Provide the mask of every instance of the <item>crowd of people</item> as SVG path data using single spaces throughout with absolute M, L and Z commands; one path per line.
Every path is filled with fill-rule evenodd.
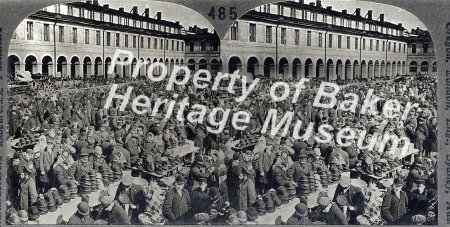
M 10 159 L 8 170 L 8 202 L 7 219 L 9 224 L 39 223 L 39 216 L 53 211 L 79 195 L 82 199 L 75 211 L 64 211 L 73 213 L 69 220 L 59 220 L 58 224 L 249 224 L 253 223 L 266 224 L 436 224 L 437 204 L 436 159 L 437 154 L 436 97 L 437 83 L 435 78 L 416 79 L 412 77 L 401 81 L 383 80 L 348 81 L 337 96 L 338 104 L 332 109 L 317 108 L 312 105 L 320 82 L 313 79 L 296 103 L 272 101 L 268 93 L 274 80 L 262 80 L 244 102 L 236 103 L 233 94 L 205 89 L 199 90 L 191 83 L 173 90 L 165 90 L 164 81 L 157 82 L 138 80 L 131 83 L 134 87 L 130 100 L 140 95 L 146 95 L 154 101 L 156 97 L 180 100 L 188 96 L 191 104 L 202 104 L 210 110 L 217 107 L 250 113 L 250 122 L 245 130 L 235 130 L 230 121 L 220 134 L 208 133 L 206 126 L 212 127 L 211 122 L 195 123 L 164 118 L 169 105 L 162 105 L 156 115 L 133 113 L 130 102 L 125 111 L 119 111 L 121 100 L 115 100 L 111 108 L 103 109 L 110 87 L 65 91 L 54 91 L 50 94 L 40 94 L 13 96 L 9 98 L 8 127 L 11 147 L 8 151 Z M 290 133 L 284 136 L 260 133 L 269 109 L 276 109 L 279 121 L 287 111 L 295 111 L 295 119 L 315 123 L 312 135 L 318 135 L 318 126 L 327 122 L 335 128 L 330 133 L 335 139 L 339 130 L 346 127 L 367 131 L 364 145 L 368 145 L 375 134 L 389 133 L 409 138 L 417 151 L 413 160 L 396 157 L 388 151 L 392 144 L 388 144 L 383 153 L 358 148 L 356 139 L 348 139 L 352 146 L 342 147 L 333 140 L 327 143 L 318 143 L 315 139 L 295 140 Z M 387 119 L 380 115 L 365 115 L 360 113 L 361 105 L 356 106 L 356 112 L 344 112 L 336 107 L 345 100 L 344 93 L 356 93 L 362 100 L 370 87 L 378 97 L 398 100 L 403 108 L 407 102 L 418 103 L 419 107 L 411 110 L 406 118 L 399 116 Z M 153 179 L 146 185 L 136 184 L 135 179 L 145 172 L 163 176 L 172 166 L 182 165 L 186 171 L 180 171 L 171 177 L 173 183 L 168 185 Z M 278 218 L 271 223 L 258 223 L 258 218 L 286 207 L 291 203 L 297 203 L 291 209 L 282 211 L 294 214 L 286 220 Z M 198 149 L 193 162 L 167 151 L 192 142 Z M 98 206 L 89 206 L 89 192 L 101 190 Z M 114 182 L 121 182 L 115 192 L 108 191 L 108 186 Z M 391 167 L 400 167 L 393 175 L 384 176 Z M 312 205 L 308 198 L 313 193 L 318 193 L 317 200 Z M 376 201 L 374 188 L 381 193 L 382 201 Z M 368 178 L 373 175 L 384 179 L 374 183 Z M 384 100 L 377 102 L 378 111 L 382 111 Z M 381 136 L 375 139 L 375 148 L 379 147 Z M 122 86 L 117 93 L 125 93 L 126 86 Z M 363 185 L 355 185 L 356 179 L 361 179 Z M 299 134 L 304 134 L 307 127 L 303 127 Z M 332 197 L 327 190 L 335 190 Z M 181 94 L 174 99 L 173 93 Z

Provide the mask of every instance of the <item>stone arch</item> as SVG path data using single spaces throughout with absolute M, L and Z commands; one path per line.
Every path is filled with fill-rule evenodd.
M 429 71 L 429 63 L 426 61 L 422 61 L 420 65 L 420 72 L 423 73 L 428 73 Z
M 281 78 L 286 79 L 287 76 L 289 76 L 289 62 L 285 57 L 281 57 L 279 61 L 278 72 L 279 75 L 281 75 Z
M 368 78 L 368 73 L 367 75 L 368 70 L 367 69 L 367 65 L 365 60 L 362 60 L 361 65 L 361 79 L 364 78 Z
M 260 74 L 259 71 L 259 62 L 257 58 L 253 56 L 249 58 L 248 57 L 247 64 L 247 70 L 246 68 L 247 73 L 248 73 L 254 76 Z
M 368 65 L 368 74 L 367 78 L 374 78 L 374 64 L 372 60 L 369 60 Z
M 68 62 L 65 56 L 59 56 L 57 62 L 57 73 L 60 73 L 61 77 L 68 76 Z M 75 75 L 71 75 L 71 78 L 75 78 Z
M 327 62 L 326 66 L 326 70 L 325 74 L 326 78 L 327 81 L 334 80 L 335 78 L 335 65 L 332 59 L 328 59 Z
M 361 77 L 361 70 L 359 62 L 356 60 L 354 60 L 353 65 L 353 79 L 357 78 L 360 79 Z
M 379 78 L 380 76 L 380 62 L 377 60 L 376 59 L 374 66 L 374 78 Z
M 392 77 L 395 77 L 397 74 L 397 64 L 394 60 L 392 63 Z
M 301 76 L 301 71 L 302 67 L 301 66 L 301 62 L 300 58 L 297 58 L 297 57 L 293 59 L 292 66 L 292 78 L 295 80 L 299 79 Z
M 304 74 L 306 78 L 308 78 L 313 77 L 315 70 L 314 71 L 314 66 L 313 61 L 309 58 L 308 57 L 305 61 L 305 74 Z
M 71 59 L 71 62 L 70 73 L 72 76 L 73 77 L 77 77 L 81 76 L 80 67 L 80 61 L 78 57 L 77 56 L 73 56 Z
M 188 63 L 187 67 L 192 71 L 190 72 L 195 71 L 195 67 L 196 69 L 195 64 L 196 64 L 195 59 L 192 58 L 188 60 L 187 65 Z
M 83 60 L 83 75 L 89 76 L 92 75 L 91 69 L 92 61 L 90 57 L 88 56 L 86 56 Z
M 38 62 L 36 57 L 33 55 L 28 55 L 25 59 L 25 71 L 29 71 L 31 74 L 36 73 L 37 73 Z
M 51 56 L 47 55 L 42 58 L 42 74 L 45 75 L 52 75 L 54 74 L 53 67 L 53 60 Z
M 350 60 L 347 59 L 345 62 L 344 78 L 345 80 L 349 80 L 353 79 L 352 65 Z
M 336 78 L 334 79 L 339 80 L 345 79 L 345 77 L 344 67 L 343 63 L 341 59 L 338 59 L 336 62 L 336 74 L 335 72 Z
M 14 79 L 16 71 L 20 71 L 20 60 L 18 56 L 14 55 L 10 55 L 9 57 L 8 55 L 8 72 Z
M 242 62 L 240 58 L 236 56 L 234 56 L 230 58 L 228 62 L 228 72 L 231 73 L 235 72 L 237 70 L 241 70 L 242 66 Z
M 208 67 L 208 63 L 206 59 L 205 58 L 201 58 L 203 59 L 200 59 L 198 65 L 199 63 L 199 70 L 204 69 L 205 71 Z
M 211 67 L 211 73 L 213 74 L 217 74 L 219 71 L 221 66 L 220 65 L 220 61 L 218 59 L 214 58 L 213 58 L 210 63 Z
M 269 78 L 273 77 L 274 74 L 275 76 L 275 63 L 273 58 L 271 57 L 266 57 L 264 61 L 264 76 Z
M 323 60 L 319 58 L 318 60 L 317 58 L 316 65 L 316 78 L 319 78 L 326 79 L 325 76 L 325 66 Z
M 432 64 L 432 71 L 433 73 L 437 73 L 437 63 L 435 60 Z

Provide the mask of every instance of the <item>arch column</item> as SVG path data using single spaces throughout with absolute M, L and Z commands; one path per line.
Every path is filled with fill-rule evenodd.
M 350 64 L 349 79 L 352 80 L 354 79 L 354 68 L 353 64 Z
M 38 62 L 37 65 L 37 72 L 33 72 L 36 73 L 41 73 L 42 75 L 42 63 Z

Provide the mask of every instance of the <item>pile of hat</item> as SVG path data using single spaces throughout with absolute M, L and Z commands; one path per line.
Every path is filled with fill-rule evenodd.
M 267 213 L 271 213 L 275 212 L 275 205 L 271 194 L 269 192 L 265 194 L 262 197 L 263 200 L 266 206 L 266 211 Z
M 91 187 L 92 185 L 91 180 L 89 175 L 85 174 L 83 175 L 82 175 L 79 182 L 80 182 L 79 187 L 79 192 L 82 194 L 89 194 L 91 191 Z
M 321 180 L 321 184 L 323 188 L 327 188 L 330 183 L 329 180 L 329 176 L 328 172 L 324 169 L 318 169 L 319 175 Z
M 317 181 L 315 178 L 314 174 L 313 173 L 309 173 L 307 177 L 308 177 L 309 189 L 310 193 L 312 193 L 316 192 L 317 188 L 318 188 Z M 302 193 L 303 195 L 305 194 L 303 193 Z
M 258 198 L 254 203 L 252 206 L 253 207 L 256 209 L 259 215 L 265 215 L 266 213 L 266 205 L 262 198 Z
M 94 192 L 98 190 L 98 188 L 97 175 L 95 170 L 92 170 L 88 172 L 88 175 L 90 179 L 91 185 L 91 192 Z
M 63 198 L 59 195 L 58 190 L 55 188 L 51 188 L 49 191 L 49 193 L 51 193 L 55 201 L 57 207 L 61 207 L 64 202 Z
M 109 183 L 116 182 L 120 181 L 122 177 L 122 173 L 123 171 L 120 165 L 113 165 L 111 166 L 112 174 L 109 175 Z
M 277 189 L 277 194 L 280 199 L 282 204 L 286 204 L 289 203 L 289 194 L 286 188 L 287 187 L 281 186 L 280 185 Z
M 374 174 L 377 176 L 382 176 L 389 170 L 388 163 L 386 159 L 376 158 L 373 161 L 373 166 Z
M 275 207 L 279 207 L 282 203 L 280 198 L 278 197 L 277 192 L 273 189 L 271 189 L 270 192 L 269 192 L 273 202 L 273 204 Z
M 16 143 L 16 147 L 21 148 L 29 146 L 36 144 L 39 140 L 40 135 L 38 134 L 24 134 L 19 140 L 17 144 Z
M 339 181 L 341 176 L 340 169 L 336 166 L 331 166 L 330 169 L 331 174 L 331 178 L 329 179 L 331 183 L 334 183 Z
M 56 211 L 57 207 L 56 201 L 52 193 L 53 192 L 48 191 L 48 192 L 44 194 L 44 197 L 47 203 L 47 207 L 49 212 L 53 212 Z
M 105 187 L 109 186 L 110 182 L 110 176 L 112 173 L 111 169 L 108 166 L 100 165 L 98 169 L 99 173 L 101 174 L 103 183 Z
M 60 185 L 59 189 L 58 187 L 59 194 L 62 198 L 64 203 L 66 203 L 70 202 L 71 198 L 71 192 L 67 185 Z M 76 187 L 75 188 L 76 190 Z
M 78 192 L 78 187 L 75 181 L 71 180 L 70 179 L 67 183 L 67 187 L 70 193 L 70 199 L 74 199 L 77 196 Z
M 48 212 L 48 207 L 47 202 L 42 194 L 40 194 L 37 199 L 34 205 L 38 208 L 41 215 L 49 213 Z
M 296 195 L 296 188 L 293 182 L 289 181 L 290 182 L 286 182 L 285 186 L 289 194 L 289 200 L 293 199 Z
M 255 134 L 247 133 L 245 133 L 239 141 L 239 142 L 236 146 L 236 148 L 240 149 L 242 148 L 249 147 L 254 145 L 259 142 L 258 141 L 259 135 Z
M 308 176 L 304 175 L 301 175 L 299 179 L 299 185 L 298 191 L 299 189 L 299 195 L 308 195 L 310 192 L 310 180 Z

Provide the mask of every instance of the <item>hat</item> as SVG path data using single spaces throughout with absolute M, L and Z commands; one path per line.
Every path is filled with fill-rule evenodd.
M 426 180 L 421 179 L 418 179 L 418 181 L 417 179 L 415 183 L 417 184 L 421 184 L 424 185 L 425 181 Z
M 124 175 L 122 179 L 122 184 L 125 186 L 130 186 L 133 182 L 133 177 L 130 175 Z
M 271 197 L 274 205 L 275 207 L 279 207 L 282 204 L 280 199 L 277 194 L 276 191 L 271 191 L 270 194 Z
M 21 220 L 17 214 L 13 214 L 11 215 L 10 215 L 7 221 L 7 223 L 11 224 L 12 225 L 18 224 L 22 224 L 21 221 Z M 238 222 L 237 224 L 239 224 Z
M 417 225 L 420 225 L 426 222 L 426 217 L 423 215 L 417 214 L 419 215 L 414 215 L 411 220 L 412 220 L 413 223 Z
M 230 225 L 238 225 L 240 224 L 239 221 L 238 217 L 234 215 L 230 215 L 227 221 L 225 222 L 228 223 Z
M 199 177 L 197 181 L 200 183 L 202 183 L 207 182 L 207 181 L 206 177 L 200 177 L 200 179 Z
M 89 153 L 87 148 L 85 147 L 81 149 L 79 156 L 81 157 L 85 156 L 89 156 Z
M 19 219 L 23 222 L 25 222 L 29 220 L 28 212 L 25 210 L 20 210 L 17 215 L 18 215 Z
M 394 181 L 394 185 L 397 186 L 403 186 L 404 182 L 403 183 L 403 179 L 399 178 L 395 178 Z
M 175 183 L 178 185 L 184 184 L 186 181 L 186 180 L 183 176 L 179 175 L 177 177 L 176 175 Z
M 77 205 L 78 213 L 84 216 L 88 216 L 90 212 L 90 208 L 88 203 L 83 201 L 81 202 Z
M 209 190 L 208 195 L 212 200 L 216 200 L 220 195 L 220 193 L 219 188 L 215 187 L 211 187 Z
M 300 203 L 296 205 L 295 208 L 296 212 L 302 216 L 306 216 L 307 214 L 307 207 L 304 203 Z
M 321 154 L 320 148 L 314 148 L 314 154 L 320 156 Z
M 233 155 L 233 160 L 239 160 L 240 156 L 238 152 L 235 152 Z
M 240 210 L 240 211 L 237 212 L 237 217 L 240 222 L 246 222 L 247 220 L 247 215 L 245 211 Z
M 324 207 L 328 206 L 331 202 L 330 198 L 326 197 L 328 196 L 325 196 L 321 197 L 318 201 L 318 203 L 319 205 Z
M 289 194 L 287 190 L 284 186 L 281 186 L 277 188 L 277 194 L 280 199 L 282 203 L 283 204 L 287 204 L 289 201 Z
M 31 206 L 29 209 L 28 213 L 29 217 L 29 220 L 35 220 L 39 218 L 40 217 L 40 213 L 38 208 L 35 206 Z
M 351 181 L 350 177 L 344 176 L 343 176 L 340 181 L 339 184 L 344 188 L 346 188 L 350 186 L 351 185 Z
M 262 198 L 266 206 L 266 211 L 267 213 L 271 213 L 275 212 L 275 206 L 272 198 L 270 194 L 271 193 L 267 193 L 263 195 Z
M 253 205 L 254 208 L 258 211 L 259 215 L 265 215 L 266 213 L 266 207 L 265 202 L 261 199 L 257 199 Z
M 113 198 L 110 196 L 104 196 L 101 200 L 101 204 L 103 207 L 107 207 L 113 202 Z
M 249 221 L 254 221 L 258 218 L 259 214 L 257 210 L 255 210 L 257 209 L 253 207 L 249 207 L 247 211 L 247 216 Z
M 193 218 L 194 218 L 194 221 L 198 223 L 202 223 L 207 222 L 210 218 L 208 214 L 206 213 L 198 213 L 196 214 L 195 214 Z
M 118 200 L 121 204 L 128 204 L 130 203 L 130 199 L 128 195 L 124 193 L 121 193 L 120 195 L 119 193 Z
M 42 197 L 40 198 L 38 198 L 35 205 L 37 206 L 39 210 L 41 215 L 44 214 L 48 213 L 48 206 L 46 200 Z

